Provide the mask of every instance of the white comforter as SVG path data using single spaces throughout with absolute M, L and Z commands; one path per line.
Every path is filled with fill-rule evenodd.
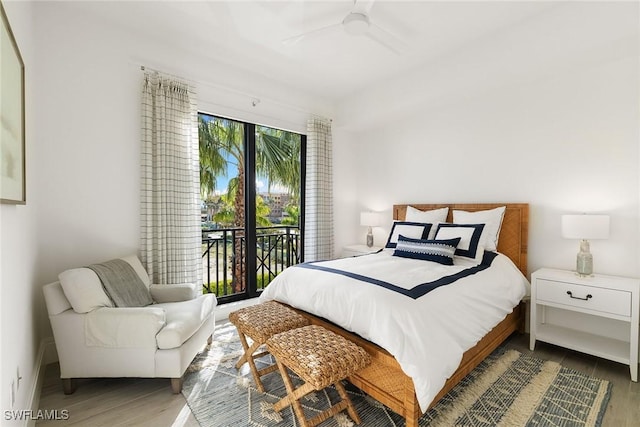
M 274 299 L 324 318 L 381 346 L 394 356 L 406 374 L 412 378 L 421 409 L 425 411 L 460 363 L 464 352 L 475 345 L 479 340 L 510 313 L 528 291 L 528 281 L 506 256 L 499 254 L 492 262 L 491 267 L 436 289 L 416 299 L 371 283 L 342 275 L 314 269 L 290 267 L 275 278 L 261 294 L 261 301 Z M 459 272 L 470 265 L 444 266 L 433 262 L 395 257 L 390 249 L 376 254 L 316 263 L 314 265 L 349 271 L 395 284 L 405 289 Z

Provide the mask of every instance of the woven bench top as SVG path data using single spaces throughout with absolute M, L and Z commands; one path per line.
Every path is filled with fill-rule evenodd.
M 313 325 L 278 333 L 267 341 L 267 348 L 273 356 L 317 390 L 321 390 L 327 386 L 343 379 L 368 365 L 371 360 L 369 355 L 365 350 L 348 340 L 320 326 Z
M 274 335 L 282 332 L 308 325 L 310 321 L 293 310 L 275 301 L 269 301 L 263 303 L 240 309 L 229 314 L 229 319 L 231 323 L 235 325 L 237 329 L 255 341 L 263 343 L 269 338 Z

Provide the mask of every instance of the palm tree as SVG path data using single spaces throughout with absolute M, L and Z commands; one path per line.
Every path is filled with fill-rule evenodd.
M 234 243 L 234 253 L 238 258 L 242 252 L 242 239 L 244 235 L 245 211 L 244 195 L 245 185 L 244 142 L 244 123 L 199 114 L 200 177 L 202 198 L 206 198 L 217 192 L 217 177 L 227 176 L 231 166 L 237 171 L 237 175 L 229 181 L 227 189 L 227 199 L 233 200 L 234 226 L 242 229 L 236 236 Z M 299 194 L 300 176 L 300 136 L 292 133 L 260 126 L 256 126 L 256 176 L 267 177 L 270 189 L 272 185 L 279 185 L 288 189 L 294 197 Z M 232 288 L 234 292 L 241 292 L 245 287 L 243 273 L 246 261 L 235 259 L 233 271 Z M 259 217 L 256 223 L 260 223 Z
M 219 197 L 220 202 L 217 211 L 213 217 L 213 220 L 217 223 L 225 227 L 230 227 L 235 226 L 235 219 L 236 213 L 234 204 L 235 198 L 233 194 L 224 194 Z M 268 227 L 272 225 L 268 217 L 271 211 L 269 206 L 267 205 L 262 197 L 258 196 L 256 198 L 256 226 L 261 227 Z
M 287 214 L 287 216 L 282 219 L 281 224 L 286 225 L 298 225 L 299 217 L 299 206 L 296 200 L 294 202 L 287 204 L 284 209 Z

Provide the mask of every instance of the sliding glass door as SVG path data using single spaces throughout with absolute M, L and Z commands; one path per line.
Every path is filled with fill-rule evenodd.
M 199 113 L 200 167 L 202 210 L 204 285 L 205 291 L 215 293 L 222 302 L 254 297 L 278 274 L 288 266 L 300 262 L 303 207 L 304 150 L 306 141 L 305 135 Z

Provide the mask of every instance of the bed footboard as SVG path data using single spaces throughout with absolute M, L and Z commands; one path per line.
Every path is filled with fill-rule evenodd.
M 412 379 L 403 372 L 395 358 L 384 349 L 370 342 L 323 319 L 300 310 L 295 310 L 310 319 L 311 323 L 323 326 L 350 340 L 365 349 L 372 356 L 372 363 L 348 378 L 351 383 L 378 401 L 405 418 L 407 427 L 417 427 L 419 418 L 422 414 L 416 397 Z M 524 331 L 525 303 L 520 303 L 504 320 L 497 325 L 475 346 L 464 353 L 460 366 L 448 380 L 431 405 L 434 405 L 515 331 Z

